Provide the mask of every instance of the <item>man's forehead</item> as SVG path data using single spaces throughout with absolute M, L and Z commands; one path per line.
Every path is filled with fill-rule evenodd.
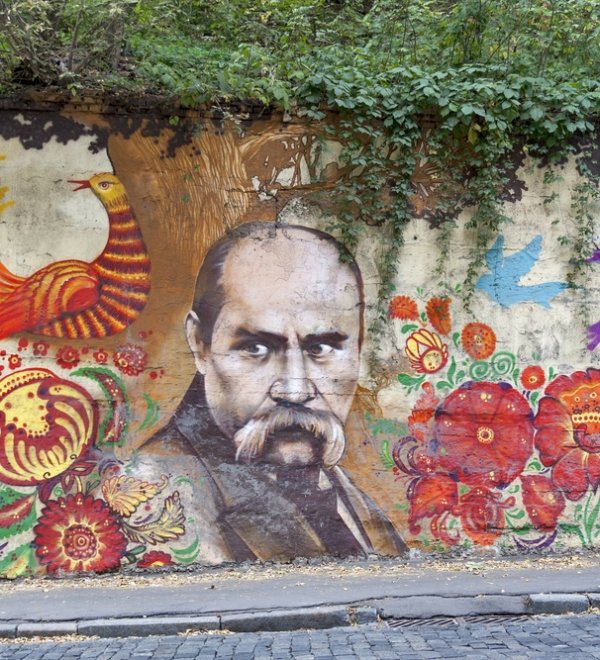
M 227 298 L 237 298 L 244 290 L 249 295 L 276 296 L 282 294 L 306 305 L 316 302 L 333 304 L 336 297 L 353 298 L 359 296 L 356 276 L 348 265 L 340 261 L 338 250 L 330 243 L 312 234 L 295 229 L 270 234 L 243 238 L 229 254 L 224 264 L 222 279 Z

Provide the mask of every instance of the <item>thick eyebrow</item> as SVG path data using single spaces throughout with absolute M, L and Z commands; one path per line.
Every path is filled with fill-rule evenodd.
M 250 331 L 245 328 L 241 327 L 235 331 L 233 339 L 234 339 L 233 347 L 238 347 L 250 341 L 255 342 L 265 343 L 273 347 L 282 348 L 287 344 L 287 340 L 284 336 L 264 331 Z
M 348 338 L 348 335 L 334 331 L 333 332 L 329 332 L 310 334 L 303 338 L 301 341 L 302 346 L 304 347 L 320 343 L 327 344 L 337 347 L 341 346 Z

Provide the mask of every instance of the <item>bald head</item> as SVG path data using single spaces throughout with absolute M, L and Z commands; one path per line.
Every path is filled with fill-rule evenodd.
M 257 221 L 240 225 L 213 244 L 207 253 L 197 277 L 192 309 L 202 321 L 202 340 L 210 345 L 215 321 L 225 301 L 222 278 L 229 256 L 236 248 L 241 249 L 244 242 L 251 253 L 255 255 L 272 251 L 274 240 L 284 247 L 287 242 L 293 252 L 304 255 L 308 251 L 313 251 L 326 262 L 343 270 L 345 266 L 353 276 L 355 285 L 359 296 L 360 340 L 362 345 L 363 334 L 364 294 L 362 277 L 358 266 L 348 250 L 331 235 L 316 229 L 294 225 L 276 225 L 272 223 Z

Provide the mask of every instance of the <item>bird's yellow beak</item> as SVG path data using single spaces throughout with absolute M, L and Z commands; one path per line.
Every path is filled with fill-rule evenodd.
M 79 184 L 78 187 L 72 191 L 76 191 L 87 188 L 91 188 L 91 186 L 89 180 L 68 180 L 69 183 L 78 184 Z

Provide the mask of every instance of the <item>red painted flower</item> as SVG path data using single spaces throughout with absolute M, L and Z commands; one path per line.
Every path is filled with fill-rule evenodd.
M 11 369 L 15 369 L 20 367 L 22 363 L 21 357 L 19 355 L 15 354 L 11 354 L 8 358 L 8 367 Z
M 171 555 L 165 552 L 159 551 L 151 551 L 144 554 L 137 564 L 137 568 L 155 568 L 173 565 L 173 561 Z
M 457 484 L 450 476 L 432 474 L 420 478 L 412 482 L 407 493 L 410 504 L 409 515 L 409 528 L 412 534 L 416 535 L 421 531 L 421 527 L 416 523 L 423 518 L 431 518 L 430 527 L 433 536 L 448 545 L 454 545 L 458 540 L 458 536 L 451 536 L 448 532 L 446 526 L 447 518 L 457 503 L 458 497 Z
M 34 356 L 43 356 L 47 355 L 48 350 L 49 346 L 47 342 L 41 340 L 33 343 L 33 352 Z
M 575 372 L 569 376 L 559 376 L 548 385 L 539 403 L 538 411 L 535 421 L 536 432 L 535 443 L 540 455 L 540 459 L 545 466 L 552 467 L 551 479 L 555 487 L 569 499 L 575 501 L 581 499 L 589 487 L 596 490 L 600 484 L 600 370 L 589 368 L 585 371 Z
M 558 519 L 565 507 L 565 501 L 562 493 L 556 491 L 550 479 L 542 475 L 522 475 L 521 480 L 524 506 L 534 527 L 545 532 L 553 531 L 556 527 Z
M 435 411 L 440 402 L 435 393 L 433 386 L 426 381 L 422 386 L 423 392 L 417 400 L 408 418 L 408 428 L 411 435 L 423 442 L 430 438 L 429 429 L 435 413 Z
M 514 498 L 510 497 L 504 502 L 500 493 L 493 492 L 484 487 L 475 487 L 461 497 L 457 512 L 460 516 L 463 529 L 468 536 L 476 543 L 480 545 L 492 545 L 497 538 L 501 535 L 505 525 L 504 509 L 514 506 Z
M 35 552 L 41 564 L 47 567 L 48 573 L 90 571 L 101 572 L 117 568 L 126 550 L 127 541 L 119 526 L 118 519 L 103 501 L 80 493 L 56 500 L 52 500 L 43 508 L 34 531 Z
M 449 395 L 437 410 L 431 451 L 438 457 L 439 466 L 465 484 L 472 486 L 505 487 L 519 475 L 532 451 L 534 429 L 532 421 L 533 416 L 527 401 L 520 393 L 508 384 L 483 381 L 466 383 Z
M 147 363 L 148 357 L 146 352 L 140 345 L 128 344 L 118 348 L 113 355 L 113 361 L 116 367 L 124 374 L 132 376 L 137 376 L 142 372 Z
M 450 298 L 444 297 L 434 297 L 427 302 L 426 309 L 427 317 L 433 328 L 442 335 L 448 335 L 451 330 L 451 323 L 450 306 L 451 302 Z
M 80 359 L 79 351 L 75 348 L 70 346 L 62 346 L 58 351 L 56 357 L 56 361 L 62 368 L 67 369 L 72 369 L 76 367 L 79 363 Z
M 411 297 L 405 295 L 401 295 L 393 298 L 390 303 L 388 312 L 390 318 L 402 320 L 417 320 L 419 315 L 417 304 Z
M 466 325 L 461 334 L 461 341 L 465 350 L 470 357 L 475 360 L 485 360 L 494 353 L 496 345 L 496 336 L 493 330 L 488 326 L 482 323 L 473 322 Z
M 526 367 L 521 374 L 520 379 L 521 383 L 526 390 L 533 390 L 541 388 L 545 382 L 545 373 L 543 369 L 536 365 L 531 365 Z
M 97 364 L 106 364 L 108 361 L 109 355 L 107 351 L 106 351 L 102 348 L 99 349 L 93 352 L 93 357 Z

